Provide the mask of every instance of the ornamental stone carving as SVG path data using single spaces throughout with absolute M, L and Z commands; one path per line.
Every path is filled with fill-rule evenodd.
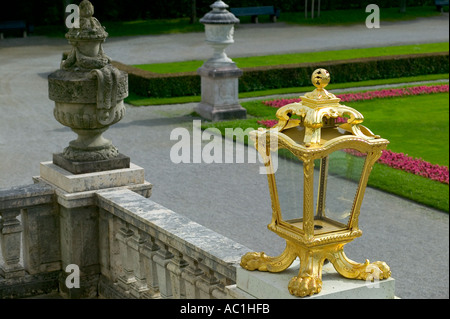
M 73 162 L 105 161 L 113 159 L 117 166 L 117 157 L 119 153 L 116 147 L 102 135 L 109 127 L 122 119 L 125 114 L 124 98 L 128 96 L 128 75 L 124 72 L 120 71 L 111 64 L 111 59 L 104 53 L 102 45 L 108 34 L 98 20 L 94 16 L 94 7 L 89 1 L 84 0 L 79 4 L 80 14 L 80 28 L 70 28 L 66 36 L 72 48 L 66 59 L 61 62 L 60 69 L 50 74 L 48 78 L 49 88 L 49 98 L 55 102 L 54 117 L 60 123 L 71 128 L 79 137 L 75 140 L 71 141 L 61 154 L 54 154 L 54 162 L 66 169 L 71 170 Z M 102 170 L 124 167 L 113 167 L 106 165 Z M 118 166 L 128 165 L 123 163 Z

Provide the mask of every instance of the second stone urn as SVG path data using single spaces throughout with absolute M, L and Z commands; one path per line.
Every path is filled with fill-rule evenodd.
M 227 10 L 229 6 L 221 0 L 217 0 L 211 5 L 212 11 L 208 12 L 200 21 L 205 27 L 206 43 L 214 49 L 213 57 L 208 60 L 196 71 L 201 77 L 201 102 L 196 106 L 195 110 L 199 115 L 208 120 L 216 121 L 246 118 L 247 111 L 239 104 L 238 94 L 239 88 L 238 78 L 242 76 L 243 72 L 225 53 L 226 47 L 234 43 L 234 27 L 239 21 L 232 13 Z
M 128 95 L 128 77 L 126 73 L 115 68 L 111 63 L 111 59 L 103 53 L 102 44 L 108 35 L 97 19 L 93 17 L 94 9 L 90 1 L 84 0 L 79 4 L 80 14 L 80 28 L 69 29 L 66 36 L 72 48 L 66 59 L 62 60 L 60 69 L 50 74 L 48 78 L 49 88 L 49 98 L 55 102 L 54 115 L 57 121 L 66 126 L 70 127 L 79 137 L 75 140 L 71 141 L 62 153 L 53 155 L 53 163 L 75 174 L 92 172 L 129 167 L 130 159 L 119 153 L 118 149 L 102 135 L 109 127 L 122 119 L 125 114 L 125 106 L 123 101 Z

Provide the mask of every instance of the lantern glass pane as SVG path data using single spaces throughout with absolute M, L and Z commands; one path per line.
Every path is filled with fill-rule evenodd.
M 287 159 L 283 157 L 278 157 L 278 165 L 275 176 L 282 218 L 283 220 L 292 224 L 302 229 L 303 213 L 304 187 L 304 181 L 303 162 L 291 156 L 293 158 Z M 314 185 L 318 185 L 318 169 L 314 169 Z M 314 187 L 315 198 L 317 195 L 317 187 Z
M 275 175 L 278 194 L 278 198 L 280 205 L 282 219 L 286 221 L 296 220 L 302 218 L 303 208 L 303 167 L 300 161 L 295 159 L 286 159 L 278 157 L 278 167 Z
M 321 167 L 324 162 L 328 162 L 326 180 L 323 182 L 325 191 L 321 191 L 321 186 L 319 181 L 318 193 L 318 197 L 316 209 L 316 220 L 324 220 L 334 225 L 338 229 L 329 228 L 328 231 L 334 231 L 347 228 L 351 215 L 355 197 L 357 192 L 364 165 L 366 154 L 363 154 L 353 149 L 347 149 L 334 152 L 325 159 L 321 160 Z M 325 227 L 315 226 L 315 232 L 319 233 L 326 232 Z

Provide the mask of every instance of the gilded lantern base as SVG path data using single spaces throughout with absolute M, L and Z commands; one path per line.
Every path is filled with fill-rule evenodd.
M 286 247 L 282 254 L 276 257 L 267 256 L 264 252 L 252 252 L 248 253 L 242 257 L 240 265 L 245 269 L 273 272 L 281 272 L 287 269 L 293 262 L 298 257 L 300 261 L 300 267 L 298 276 L 292 278 L 288 285 L 288 289 L 291 294 L 295 296 L 302 297 L 309 296 L 318 293 L 322 290 L 322 266 L 326 260 L 330 261 L 338 273 L 347 278 L 352 279 L 358 279 L 372 281 L 386 279 L 392 275 L 389 266 L 384 262 L 378 261 L 371 263 L 367 260 L 363 263 L 358 263 L 353 261 L 346 256 L 343 249 L 344 243 L 337 243 L 314 247 L 305 247 L 286 240 Z

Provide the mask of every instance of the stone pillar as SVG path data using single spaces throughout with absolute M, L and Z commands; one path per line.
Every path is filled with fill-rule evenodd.
M 146 197 L 150 197 L 152 185 L 144 180 L 144 169 L 130 162 L 130 158 L 120 153 L 112 143 L 101 135 L 110 126 L 121 120 L 125 114 L 125 106 L 123 100 L 128 94 L 128 78 L 126 73 L 118 70 L 111 63 L 111 59 L 103 52 L 102 44 L 108 34 L 98 20 L 93 16 L 94 8 L 88 0 L 83 0 L 80 4 L 80 28 L 71 28 L 65 36 L 73 47 L 66 59 L 62 61 L 60 70 L 49 75 L 49 98 L 55 102 L 54 117 L 62 124 L 71 128 L 79 137 L 60 153 L 53 155 L 53 161 L 40 163 L 40 177 L 35 177 L 35 181 L 42 182 L 55 189 L 60 213 L 60 238 L 62 269 L 59 286 L 63 296 L 67 298 L 89 298 L 97 296 L 99 279 L 103 271 L 105 276 L 109 275 L 111 267 L 115 267 L 112 243 L 100 238 L 99 233 L 111 237 L 112 220 L 106 220 L 96 205 L 96 191 L 119 187 L 129 188 Z M 65 273 L 65 268 L 71 264 L 78 266 L 80 271 L 80 288 L 66 285 L 66 278 L 71 273 Z M 111 249 L 109 256 L 106 252 L 99 253 L 100 249 Z
M 99 223 L 98 208 L 94 206 L 72 208 L 60 207 L 60 225 L 61 233 L 60 237 L 61 247 L 61 251 L 62 271 L 59 284 L 60 292 L 63 297 L 72 299 L 97 297 L 97 288 L 100 271 L 99 252 Z M 77 265 L 80 271 L 80 287 L 72 287 L 66 283 L 67 276 L 72 272 L 66 273 L 65 271 L 68 265 Z
M 23 259 L 26 272 L 31 275 L 56 271 L 61 270 L 60 237 L 59 211 L 55 204 L 50 204 L 33 206 L 22 210 L 21 218 L 24 230 L 22 239 L 23 251 Z
M 160 248 L 155 243 L 154 238 L 148 237 L 146 241 L 143 244 L 141 248 L 141 252 L 144 257 L 144 267 L 146 275 L 147 285 L 149 289 L 148 295 L 151 297 L 159 292 L 159 288 L 157 272 L 157 265 L 153 258 L 156 254 L 156 253 Z
M 120 254 L 122 258 L 122 275 L 118 279 L 118 284 L 124 291 L 129 292 L 132 284 L 136 282 L 136 279 L 134 275 L 133 266 L 133 260 L 131 254 L 132 250 L 128 245 L 128 243 L 131 239 L 134 233 L 130 229 L 122 228 L 116 236 L 120 244 Z
M 168 264 L 167 268 L 170 272 L 172 292 L 174 299 L 186 299 L 185 286 L 185 282 L 182 274 L 184 270 L 189 264 L 184 260 L 182 255 L 177 251 L 173 251 L 173 256 L 174 256 Z
M 186 298 L 189 299 L 199 299 L 200 297 L 199 290 L 196 285 L 199 280 L 200 280 L 202 275 L 203 275 L 203 271 L 198 267 L 198 262 L 193 260 L 192 259 L 192 263 L 189 263 L 189 266 L 185 268 L 181 275 L 184 280 L 185 284 Z
M 196 284 L 199 289 L 199 293 L 200 299 L 213 299 L 212 297 L 212 293 L 213 291 L 219 283 L 218 279 L 215 276 L 213 271 L 211 270 L 207 270 L 209 271 L 204 271 L 203 275 L 201 276 L 199 282 L 198 280 Z
M 147 285 L 145 262 L 144 263 L 145 256 L 141 252 L 145 241 L 139 230 L 136 230 L 133 237 L 129 241 L 129 245 L 131 249 L 132 258 L 132 262 L 134 266 L 134 270 L 135 282 L 131 286 L 130 294 L 136 298 L 141 298 L 145 297 L 149 295 L 149 289 Z
M 161 247 L 156 253 L 153 257 L 154 262 L 156 263 L 156 267 L 160 294 L 161 298 L 166 299 L 172 299 L 173 297 L 171 281 L 170 272 L 167 268 L 167 265 L 174 256 L 168 251 L 167 247 Z
M 0 212 L 0 236 L 1 250 L 4 264 L 0 266 L 0 275 L 7 279 L 25 276 L 24 267 L 20 264 L 21 248 L 21 237 L 23 229 L 21 223 L 17 218 L 20 214 L 20 210 L 10 210 L 6 211 Z
M 225 48 L 234 42 L 233 36 L 235 24 L 240 22 L 233 14 L 226 10 L 229 7 L 222 1 L 216 1 L 211 7 L 213 10 L 205 15 L 199 22 L 205 24 L 206 42 L 213 47 L 214 51 L 213 57 L 205 62 L 203 66 L 198 69 L 198 73 L 201 77 L 201 101 L 196 108 L 196 112 L 206 119 L 214 121 L 244 118 L 246 117 L 246 110 L 239 104 L 238 97 L 238 79 L 243 73 L 230 58 L 228 58 L 225 52 Z

